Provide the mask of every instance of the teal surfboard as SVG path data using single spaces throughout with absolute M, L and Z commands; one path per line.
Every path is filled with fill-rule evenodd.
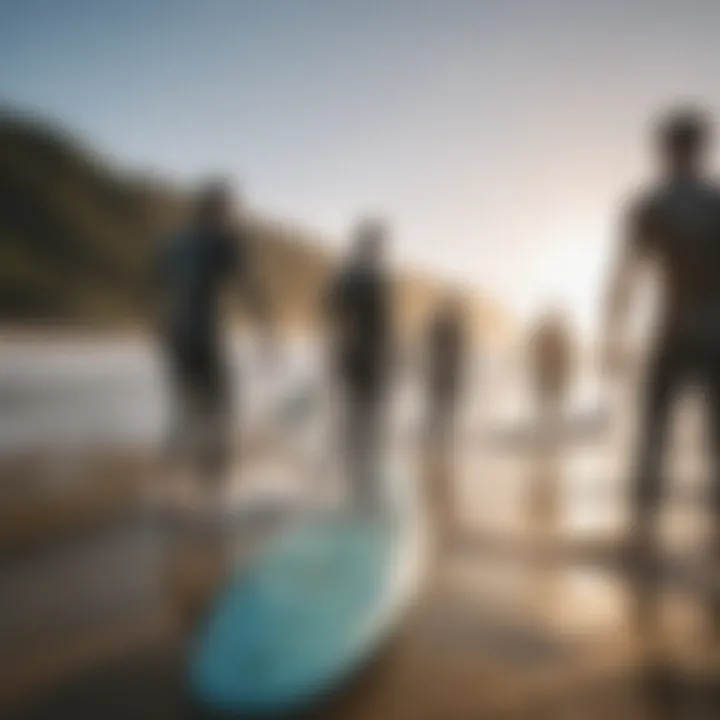
M 282 713 L 303 706 L 330 691 L 362 666 L 400 619 L 417 586 L 422 564 L 422 547 L 419 520 L 411 506 L 392 506 L 374 511 L 354 512 L 347 510 L 308 519 L 282 533 L 249 567 L 239 569 L 213 606 L 197 638 L 190 661 L 190 682 L 194 697 L 204 707 L 215 711 L 266 714 Z

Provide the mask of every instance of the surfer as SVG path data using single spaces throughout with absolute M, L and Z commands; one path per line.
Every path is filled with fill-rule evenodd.
M 545 313 L 541 318 L 531 337 L 531 364 L 532 378 L 541 427 L 552 427 L 557 428 L 563 407 L 567 397 L 571 376 L 572 344 L 565 316 L 560 310 L 552 310 Z
M 368 219 L 360 222 L 354 231 L 353 243 L 349 258 L 330 286 L 327 300 L 334 371 L 341 391 L 345 418 L 345 457 L 348 474 L 356 499 L 371 504 L 376 500 L 377 464 L 383 432 L 383 414 L 387 392 L 391 335 L 390 282 L 385 266 L 386 229 L 380 221 Z
M 528 496 L 530 518 L 537 532 L 544 533 L 555 527 L 558 518 L 559 494 L 560 430 L 571 379 L 572 363 L 572 338 L 566 316 L 561 309 L 552 308 L 544 312 L 531 334 L 530 343 L 531 378 L 537 412 L 537 436 L 540 440 L 536 447 Z
M 641 592 L 637 609 L 644 628 L 655 620 L 652 548 L 663 484 L 662 477 L 670 412 L 680 392 L 691 382 L 700 386 L 709 410 L 714 465 L 711 499 L 715 521 L 714 560 L 720 552 L 720 361 L 720 186 L 706 176 L 710 135 L 709 123 L 702 112 L 692 109 L 673 112 L 660 123 L 657 133 L 657 149 L 661 175 L 653 186 L 633 199 L 624 218 L 624 230 L 617 265 L 611 278 L 603 351 L 604 365 L 610 378 L 622 369 L 625 324 L 631 297 L 644 267 L 653 266 L 659 273 L 662 303 L 641 400 L 640 424 L 631 510 L 634 554 Z
M 213 181 L 202 187 L 196 196 L 189 225 L 175 234 L 162 247 L 156 259 L 156 281 L 159 292 L 160 337 L 168 367 L 174 399 L 173 420 L 168 446 L 171 463 L 178 463 L 206 481 L 221 485 L 231 458 L 231 438 L 233 423 L 232 390 L 228 359 L 226 353 L 221 303 L 225 293 L 236 280 L 251 302 L 256 317 L 265 323 L 269 318 L 268 305 L 251 261 L 247 231 L 236 229 L 232 217 L 230 188 L 223 181 Z
M 427 366 L 428 438 L 434 449 L 446 450 L 452 442 L 460 397 L 463 387 L 467 346 L 467 341 L 463 319 L 462 305 L 456 297 L 448 296 L 443 301 L 431 319 L 427 330 L 426 347 Z

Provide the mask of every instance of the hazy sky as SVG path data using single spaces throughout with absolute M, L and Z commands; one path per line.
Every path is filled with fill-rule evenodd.
M 0 0 L 0 97 L 23 108 L 41 110 L 127 165 L 155 169 L 189 180 L 210 171 L 227 170 L 239 179 L 252 205 L 321 232 L 328 242 L 341 243 L 350 221 L 367 210 L 390 218 L 395 234 L 394 258 L 477 284 L 526 316 L 544 302 L 560 300 L 570 304 L 585 327 L 591 325 L 602 265 L 608 254 L 619 198 L 648 174 L 647 121 L 653 113 L 677 98 L 699 100 L 714 109 L 720 106 L 720 2 L 713 0 L 303 0 Z

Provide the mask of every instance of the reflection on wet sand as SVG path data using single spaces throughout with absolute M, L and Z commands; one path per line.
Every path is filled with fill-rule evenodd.
M 604 433 L 582 445 L 542 443 L 510 453 L 504 445 L 475 447 L 472 433 L 459 436 L 456 452 L 427 454 L 422 474 L 427 499 L 440 539 L 432 576 L 400 631 L 367 672 L 323 709 L 324 718 L 429 718 L 479 716 L 496 718 L 704 718 L 718 708 L 718 646 L 709 629 L 716 615 L 701 573 L 687 570 L 696 538 L 671 547 L 662 564 L 662 621 L 650 638 L 640 636 L 633 624 L 634 571 L 620 541 L 624 520 L 622 478 L 611 466 L 623 466 L 624 443 Z M 158 479 L 152 462 L 138 454 L 85 458 L 78 454 L 65 472 L 62 463 L 3 462 L 8 487 L 19 488 L 4 508 L 25 520 L 3 525 L 2 617 L 14 620 L 2 626 L 2 699 L 18 710 L 16 717 L 107 717 L 109 706 L 136 717 L 156 717 L 182 705 L 182 660 L 187 633 L 231 564 L 251 555 L 265 533 L 283 525 L 283 510 L 304 496 L 313 477 L 298 479 L 299 458 L 269 439 L 256 453 L 246 454 L 247 465 L 230 494 L 238 508 L 237 517 L 208 528 L 199 517 L 192 524 L 157 512 L 144 489 Z M 672 496 L 672 513 L 683 507 L 686 527 L 696 523 L 700 512 L 696 497 L 681 490 Z M 34 482 L 45 499 L 44 510 L 32 499 Z M 52 597 L 29 603 L 50 582 Z

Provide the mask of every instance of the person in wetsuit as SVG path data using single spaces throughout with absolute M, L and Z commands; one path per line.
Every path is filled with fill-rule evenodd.
M 640 561 L 639 574 L 647 579 L 647 568 L 655 567 L 650 552 L 663 486 L 663 469 L 670 412 L 679 394 L 691 383 L 700 386 L 708 405 L 714 465 L 711 494 L 712 511 L 716 521 L 715 559 L 720 549 L 720 424 L 720 186 L 706 175 L 710 135 L 707 119 L 697 110 L 681 110 L 668 115 L 659 127 L 657 137 L 661 176 L 653 186 L 635 198 L 626 212 L 619 259 L 611 282 L 604 352 L 606 371 L 617 372 L 623 343 L 623 333 L 631 292 L 637 283 L 639 270 L 651 264 L 659 273 L 662 297 L 658 328 L 644 385 L 632 502 L 635 558 Z M 649 584 L 641 581 L 640 621 L 655 619 L 647 602 L 655 596 L 651 571 Z
M 541 318 L 531 337 L 531 374 L 541 424 L 557 425 L 568 392 L 571 376 L 572 351 L 570 334 L 565 317 L 560 311 L 549 311 Z
M 331 351 L 335 374 L 342 393 L 342 403 L 345 409 L 346 459 L 348 473 L 353 492 L 359 501 L 372 503 L 375 499 L 379 455 L 381 451 L 384 407 L 387 393 L 391 333 L 390 280 L 384 266 L 384 247 L 386 240 L 386 231 L 382 224 L 372 219 L 359 223 L 354 235 L 354 243 L 349 260 L 332 282 L 328 294 L 327 303 L 331 334 Z
M 448 297 L 442 303 L 431 319 L 427 330 L 426 347 L 427 369 L 428 427 L 428 438 L 432 446 L 439 450 L 445 450 L 452 441 L 460 397 L 463 387 L 467 350 L 467 339 L 463 319 L 462 305 L 455 297 Z
M 556 525 L 558 517 L 560 482 L 561 444 L 564 412 L 572 379 L 573 349 L 571 330 L 566 314 L 559 308 L 551 308 L 542 314 L 531 334 L 529 351 L 531 387 L 534 397 L 536 412 L 536 435 L 540 440 L 534 451 L 531 479 L 528 488 L 528 508 L 531 521 L 537 531 L 547 532 Z
M 174 421 L 169 440 L 170 459 L 190 466 L 203 480 L 218 481 L 225 475 L 231 456 L 232 408 L 230 375 L 224 342 L 221 301 L 225 293 L 236 282 L 250 295 L 258 316 L 267 319 L 267 306 L 250 263 L 247 233 L 235 228 L 232 221 L 230 188 L 223 182 L 211 182 L 201 189 L 197 196 L 191 220 L 186 228 L 174 234 L 161 248 L 156 259 L 156 282 L 159 290 L 160 340 L 168 366 L 174 398 Z

